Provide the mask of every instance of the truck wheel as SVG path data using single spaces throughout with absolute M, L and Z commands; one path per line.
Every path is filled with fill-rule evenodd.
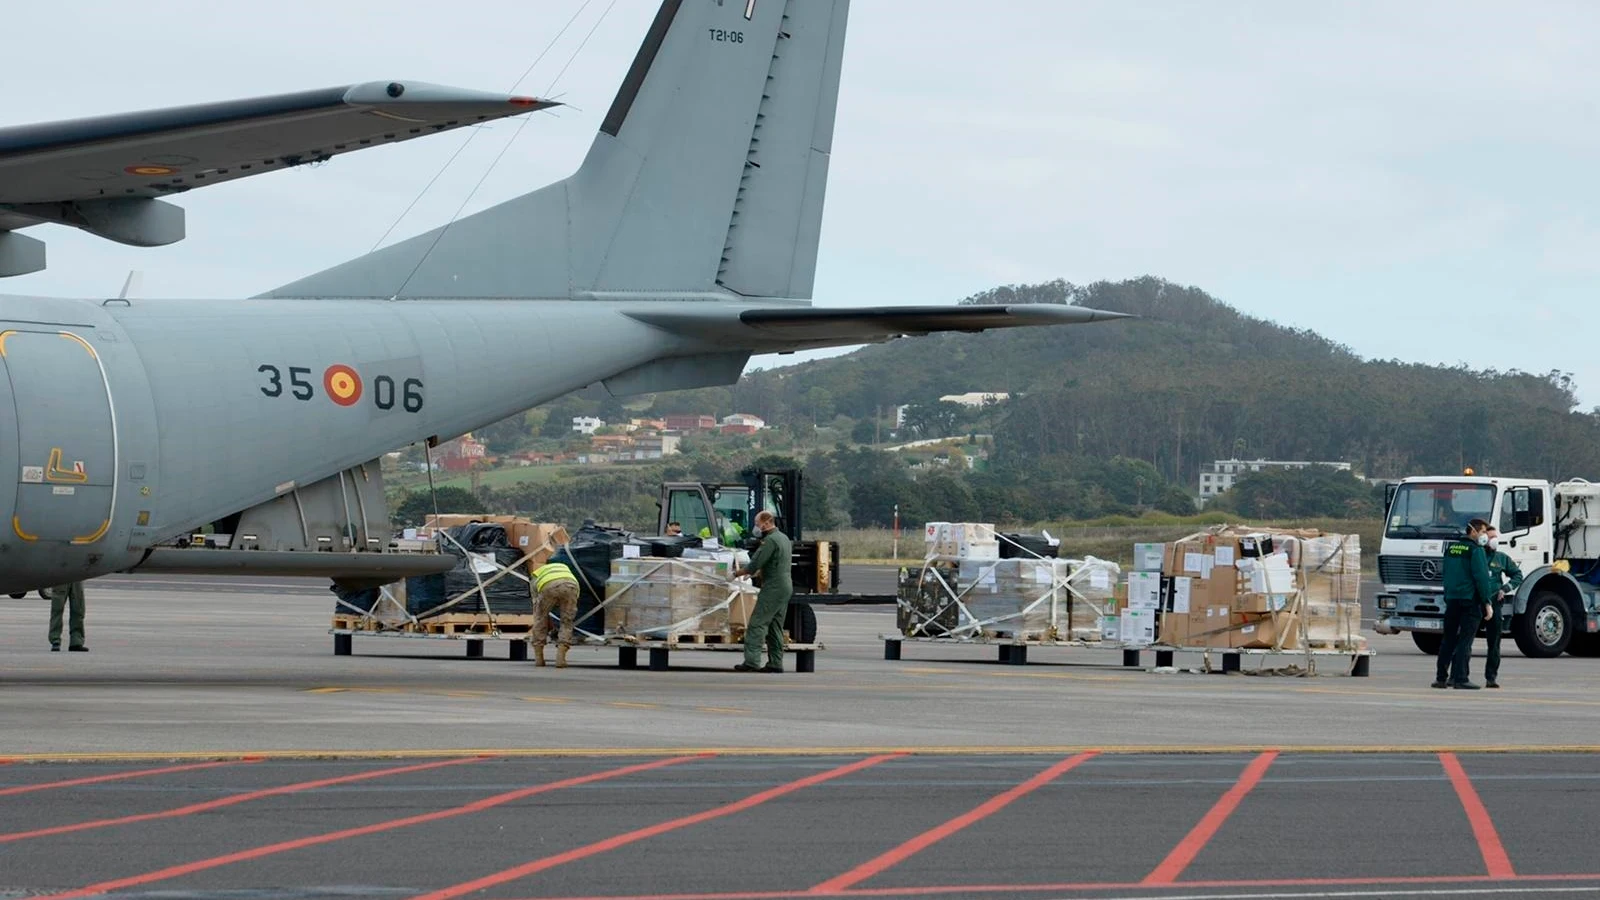
M 814 643 L 816 639 L 817 627 L 815 612 L 811 605 L 804 603 L 791 603 L 785 618 L 785 629 L 795 643 Z
M 1533 594 L 1524 613 L 1513 618 L 1512 634 L 1518 648 L 1524 656 L 1531 658 L 1551 658 L 1561 655 L 1567 648 L 1573 635 L 1573 622 L 1570 609 L 1559 595 L 1550 591 L 1541 591 Z
M 10 596 L 13 599 L 22 599 L 26 597 L 26 591 L 21 593 L 11 593 Z
M 1600 657 L 1600 634 L 1580 633 L 1575 633 L 1572 638 L 1566 650 L 1567 654 L 1577 657 Z
M 1437 656 L 1442 645 L 1442 634 L 1427 632 L 1412 631 L 1411 636 L 1416 647 L 1425 654 Z

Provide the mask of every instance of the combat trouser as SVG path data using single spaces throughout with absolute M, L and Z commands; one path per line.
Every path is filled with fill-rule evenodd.
M 57 587 L 50 590 L 51 610 L 49 625 L 49 643 L 56 647 L 60 646 L 64 611 L 70 608 L 69 619 L 69 647 L 82 647 L 85 642 L 85 596 L 81 582 Z
M 1501 644 L 1503 633 L 1503 601 L 1498 601 L 1492 604 L 1493 614 L 1490 620 L 1485 623 L 1487 654 L 1485 669 L 1486 683 L 1496 683 L 1501 659 Z
M 1436 668 L 1438 682 L 1460 684 L 1469 682 L 1469 666 L 1472 648 L 1482 617 L 1483 605 L 1475 600 L 1452 600 L 1445 600 L 1445 610 L 1443 620 L 1443 633 Z
M 550 614 L 558 607 L 560 612 L 560 627 L 558 639 L 557 667 L 565 667 L 567 652 L 572 642 L 580 586 L 574 581 L 563 580 L 550 583 L 539 593 L 530 637 L 537 665 L 545 665 L 544 650 L 548 637 Z
M 764 646 L 768 661 L 765 668 L 782 669 L 785 647 L 783 631 L 783 619 L 789 604 L 791 591 L 786 591 L 759 594 L 750 616 L 744 638 L 744 664 L 752 668 L 763 668 L 760 660 Z

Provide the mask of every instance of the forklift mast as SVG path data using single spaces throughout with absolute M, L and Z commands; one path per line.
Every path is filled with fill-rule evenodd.
M 771 510 L 776 518 L 778 528 L 796 542 L 803 541 L 802 474 L 798 469 L 768 470 L 749 468 L 740 473 L 750 494 L 747 521 L 753 524 L 757 513 L 763 510 Z

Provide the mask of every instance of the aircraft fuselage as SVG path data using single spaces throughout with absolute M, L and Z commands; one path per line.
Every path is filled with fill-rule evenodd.
M 203 301 L 87 301 L 10 297 L 0 300 L 0 409 L 16 426 L 0 429 L 0 591 L 26 590 L 128 568 L 151 546 L 417 441 L 455 436 L 662 356 L 694 352 L 693 343 L 620 314 L 625 305 L 598 302 L 299 300 Z

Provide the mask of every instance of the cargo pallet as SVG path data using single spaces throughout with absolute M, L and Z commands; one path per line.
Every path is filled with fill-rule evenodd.
M 1349 676 L 1354 677 L 1369 677 L 1370 660 L 1374 654 L 1370 647 L 1361 649 L 1305 648 L 1288 650 L 1231 648 L 1174 647 L 1157 644 L 1128 647 L 1120 642 L 1064 640 L 1021 640 L 978 637 L 968 638 L 950 638 L 883 634 L 885 660 L 897 661 L 902 659 L 902 645 L 906 642 L 950 646 L 993 646 L 997 648 L 999 662 L 1014 665 L 1026 665 L 1029 647 L 1090 649 L 1122 652 L 1122 666 L 1130 668 L 1142 668 L 1143 652 L 1155 652 L 1157 668 L 1173 667 L 1177 652 L 1203 654 L 1205 670 L 1226 674 L 1242 671 L 1243 656 L 1285 658 L 1304 658 L 1307 663 L 1307 674 L 1315 674 L 1317 658 L 1340 657 L 1350 659 Z M 1212 654 L 1220 654 L 1220 668 L 1212 668 Z
M 736 640 L 724 635 L 714 635 L 729 638 L 719 642 L 704 642 L 693 640 L 679 640 L 693 636 L 680 634 L 664 639 L 644 639 L 633 636 L 611 636 L 604 639 L 604 644 L 618 648 L 618 667 L 625 669 L 638 669 L 638 650 L 648 650 L 648 669 L 652 671 L 667 671 L 670 654 L 675 651 L 743 652 L 742 639 Z M 794 671 L 801 673 L 815 673 L 815 653 L 826 648 L 820 643 L 786 643 L 786 652 L 794 653 Z
M 370 617 L 336 614 L 329 632 L 334 638 L 334 654 L 338 656 L 352 656 L 354 636 L 421 639 L 466 640 L 466 658 L 473 659 L 484 658 L 484 644 L 486 640 L 502 639 L 507 641 L 509 661 L 526 661 L 529 657 L 530 636 L 534 615 L 483 616 L 460 614 L 413 621 L 386 622 Z M 603 646 L 601 637 L 579 630 L 575 630 L 573 646 Z M 552 644 L 559 628 L 553 621 L 549 633 Z

